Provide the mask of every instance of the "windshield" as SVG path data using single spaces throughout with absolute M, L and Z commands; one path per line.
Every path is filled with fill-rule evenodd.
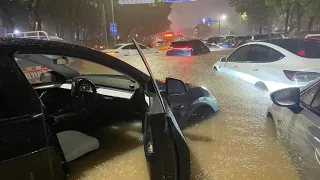
M 45 44 L 49 41 L 60 41 L 54 45 L 70 47 L 62 42 L 70 43 L 71 51 L 81 45 L 101 54 L 79 53 L 78 57 L 115 57 L 114 63 L 107 67 L 74 57 L 52 56 L 49 51 L 42 55 L 32 54 L 35 50 L 17 45 L 12 49 L 25 48 L 29 54 L 16 54 L 12 57 L 8 56 L 11 39 L 6 47 L 0 38 L 0 68 L 3 74 L 0 78 L 0 106 L 7 106 L 0 111 L 11 113 L 29 105 L 27 101 L 35 100 L 40 102 L 36 107 L 46 107 L 40 111 L 30 112 L 21 117 L 14 112 L 12 117 L 0 120 L 0 179 L 57 179 L 67 177 L 72 180 L 137 180 L 155 179 L 226 180 L 320 180 L 320 0 L 0 0 L 0 37 L 12 38 L 43 39 Z M 46 147 L 38 145 L 43 143 L 33 134 L 41 129 L 48 134 Z M 172 113 L 176 121 L 163 120 L 159 112 L 164 109 Z M 35 151 L 16 155 L 19 146 L 34 146 Z M 158 101 L 156 84 L 163 101 L 156 112 L 151 112 Z M 26 83 L 35 97 L 19 92 Z M 120 73 L 112 68 L 119 68 L 118 62 L 125 62 L 136 69 L 124 66 Z M 50 118 L 41 121 L 35 118 L 42 112 Z M 138 51 L 132 38 L 138 43 L 142 51 Z M 20 174 L 27 177 L 9 177 Z M 155 82 L 149 80 L 152 74 Z M 140 57 L 142 52 L 146 59 Z M 21 142 L 23 136 L 26 140 Z

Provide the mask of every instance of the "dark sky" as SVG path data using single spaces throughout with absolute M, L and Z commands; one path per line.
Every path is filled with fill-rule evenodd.
M 173 30 L 178 30 L 182 28 L 193 27 L 198 23 L 200 18 L 206 18 L 211 17 L 212 19 L 216 19 L 221 17 L 221 14 L 231 15 L 233 12 L 232 8 L 229 7 L 227 2 L 225 1 L 227 0 L 199 0 L 196 2 L 189 2 L 173 3 L 172 7 L 172 11 L 170 15 L 169 16 L 169 20 L 173 21 L 172 22 L 171 27 Z

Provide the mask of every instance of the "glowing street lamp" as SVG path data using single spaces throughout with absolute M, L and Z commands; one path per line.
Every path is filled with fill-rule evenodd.
M 219 20 L 219 35 L 221 35 L 221 21 L 225 21 L 227 18 L 228 17 L 224 14 L 222 15 L 221 16 Z
M 221 21 L 222 19 L 223 21 L 227 19 L 227 17 L 224 13 L 221 17 Z

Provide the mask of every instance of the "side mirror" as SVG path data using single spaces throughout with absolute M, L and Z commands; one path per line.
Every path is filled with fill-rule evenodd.
M 166 78 L 166 91 L 168 94 L 169 95 L 181 95 L 187 93 L 188 91 L 184 82 L 180 80 L 172 78 Z
M 275 105 L 282 107 L 295 108 L 300 107 L 300 88 L 295 87 L 293 88 L 288 88 L 279 90 L 272 93 L 271 94 L 271 99 Z
M 227 61 L 227 57 L 225 57 L 227 56 L 223 57 L 219 60 L 222 62 L 226 62 Z

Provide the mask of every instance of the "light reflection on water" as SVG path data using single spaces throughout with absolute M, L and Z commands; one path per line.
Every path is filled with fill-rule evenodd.
M 160 58 L 156 56 L 149 56 L 150 65 L 153 70 L 156 77 L 162 79 L 168 76 L 181 79 L 185 81 L 201 86 L 205 86 L 216 97 L 220 107 L 220 111 L 213 116 L 183 131 L 190 149 L 191 159 L 191 179 L 199 180 L 208 179 L 226 180 L 239 179 L 266 180 L 287 179 L 294 180 L 299 178 L 295 169 L 290 159 L 286 154 L 282 145 L 277 142 L 275 131 L 272 121 L 265 116 L 266 109 L 269 102 L 268 93 L 258 90 L 243 82 L 235 80 L 219 73 L 211 74 L 211 69 L 214 62 L 220 58 L 223 53 L 217 51 L 215 55 L 209 55 L 189 58 L 185 59 L 180 57 Z M 83 161 L 73 163 L 71 167 L 74 173 L 73 179 L 93 180 L 100 179 L 148 179 L 148 172 L 144 157 L 143 147 L 139 139 L 142 135 L 138 133 L 136 124 L 134 127 L 127 124 L 123 124 L 115 128 L 110 128 L 106 130 L 104 151 L 100 151 L 94 152 L 83 158 L 88 158 Z M 139 58 L 127 57 L 124 61 L 139 67 L 142 63 Z

